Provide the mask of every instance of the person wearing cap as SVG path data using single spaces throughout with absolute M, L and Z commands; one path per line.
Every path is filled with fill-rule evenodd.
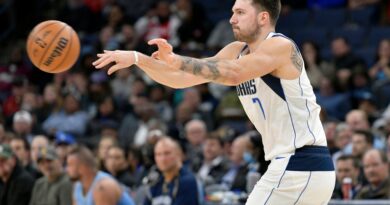
M 66 157 L 68 153 L 71 146 L 72 145 L 76 143 L 76 142 L 73 135 L 66 133 L 58 131 L 55 136 L 55 148 L 58 155 L 60 161 L 62 165 L 65 165 L 66 163 Z
M 38 152 L 38 156 L 37 160 L 39 169 L 43 174 L 44 176 L 37 180 L 34 186 L 30 203 L 30 205 L 41 205 L 45 204 L 50 205 L 68 205 L 72 203 L 72 184 L 65 172 L 63 170 L 62 165 L 56 152 L 54 148 L 50 146 L 41 147 Z
M 32 116 L 29 112 L 24 110 L 19 110 L 21 111 L 16 112 L 13 117 L 13 125 L 12 123 L 13 129 L 14 131 L 17 136 L 25 138 L 31 143 L 32 139 L 34 135 L 32 132 L 33 126 L 33 120 Z
M 34 185 L 34 178 L 25 170 L 20 166 L 18 161 L 11 148 L 8 144 L 0 144 L 0 205 L 28 205 L 31 196 L 31 192 Z

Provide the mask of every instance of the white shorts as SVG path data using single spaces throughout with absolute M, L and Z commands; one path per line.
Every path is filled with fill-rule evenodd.
M 271 161 L 267 171 L 257 183 L 248 198 L 246 205 L 293 205 L 297 204 L 306 205 L 317 205 L 328 204 L 332 194 L 335 184 L 335 173 L 331 157 L 327 148 L 326 147 L 312 146 L 306 146 L 296 150 L 295 154 L 282 157 L 277 157 Z

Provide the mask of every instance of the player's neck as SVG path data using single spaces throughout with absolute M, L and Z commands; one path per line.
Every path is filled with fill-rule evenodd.
M 261 32 L 257 39 L 254 41 L 250 43 L 247 43 L 249 48 L 250 52 L 254 52 L 263 41 L 267 39 L 268 35 L 272 32 L 275 32 L 275 28 L 273 27 L 269 27 L 267 28 L 262 28 Z
M 97 174 L 97 173 L 98 172 L 90 170 L 92 171 L 91 172 L 87 174 L 86 174 L 80 179 L 83 189 L 84 194 L 86 194 L 89 190 Z

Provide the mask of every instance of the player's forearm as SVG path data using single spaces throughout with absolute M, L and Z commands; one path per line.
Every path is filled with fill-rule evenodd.
M 226 85 L 236 85 L 240 83 L 239 73 L 239 69 L 237 64 L 232 61 L 228 60 L 221 60 L 212 58 L 206 59 L 198 59 L 189 57 L 179 56 L 177 54 L 177 62 L 173 63 L 175 68 L 180 70 L 203 78 L 214 82 Z
M 140 59 L 137 65 L 139 67 L 151 78 L 155 81 L 159 83 L 176 89 L 189 87 L 210 81 L 200 77 L 194 76 L 190 74 L 177 70 L 172 69 L 172 67 L 167 65 L 165 62 L 157 60 L 145 55 L 141 54 L 139 55 Z

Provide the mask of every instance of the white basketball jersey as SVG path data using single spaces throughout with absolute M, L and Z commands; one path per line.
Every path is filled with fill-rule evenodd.
M 319 117 L 320 107 L 316 102 L 316 98 L 306 72 L 303 64 L 302 72 L 298 78 L 291 80 L 280 79 L 269 74 L 248 81 L 236 86 L 239 98 L 248 117 L 262 136 L 266 160 L 270 160 L 278 156 L 288 153 L 294 153 L 296 149 L 308 145 L 313 145 L 326 146 L 326 139 L 322 124 Z M 266 39 L 277 36 L 288 38 L 278 33 L 270 33 Z

